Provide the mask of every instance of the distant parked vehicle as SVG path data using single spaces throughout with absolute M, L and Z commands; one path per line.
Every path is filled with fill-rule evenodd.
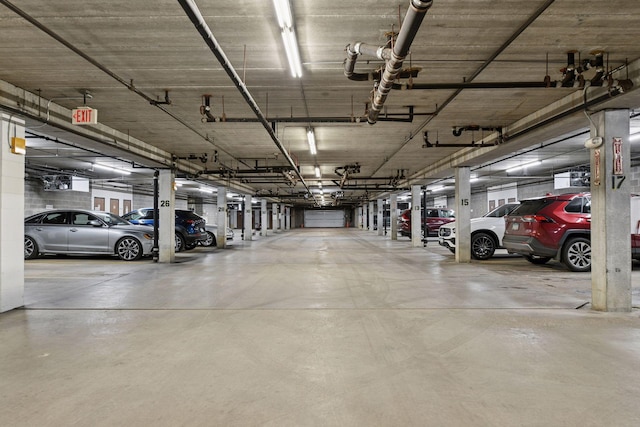
M 94 255 L 103 254 L 117 255 L 121 259 L 127 261 L 137 260 L 146 255 L 150 255 L 153 247 L 153 231 L 146 227 L 132 224 L 120 217 L 107 212 L 80 210 L 51 210 L 27 217 L 24 224 L 24 259 L 34 259 L 42 254 Z
M 438 208 L 428 207 L 426 208 L 422 208 L 421 213 L 422 226 L 421 233 L 423 237 L 428 236 L 437 236 L 439 227 L 450 222 L 455 221 L 455 214 L 453 210 L 445 208 Z M 411 237 L 411 209 L 407 209 L 399 216 L 399 231 L 402 236 Z
M 205 232 L 207 236 L 205 240 L 199 240 L 198 244 L 205 247 L 217 246 L 217 234 L 218 226 L 213 224 L 208 224 L 204 227 L 206 228 Z M 233 241 L 234 237 L 234 232 L 231 228 L 227 227 L 225 236 L 226 238 L 226 242 L 229 243 Z
M 208 238 L 205 228 L 205 219 L 189 210 L 185 210 L 175 209 L 175 251 L 178 252 L 195 248 L 200 241 L 204 241 Z M 135 224 L 154 226 L 154 208 L 140 208 L 125 214 L 123 218 Z
M 494 255 L 495 250 L 503 247 L 502 241 L 505 229 L 505 222 L 504 217 L 516 208 L 520 204 L 516 203 L 510 203 L 498 207 L 481 217 L 470 219 L 471 246 L 471 255 L 474 259 L 481 260 L 485 260 L 490 258 Z M 451 222 L 440 227 L 438 232 L 439 238 L 439 244 L 448 248 L 451 252 L 455 253 L 455 248 L 456 232 L 455 223 Z

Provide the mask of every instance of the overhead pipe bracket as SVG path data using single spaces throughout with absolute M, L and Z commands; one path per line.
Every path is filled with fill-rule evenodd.
M 402 70 L 402 64 L 422 22 L 426 13 L 432 5 L 433 1 L 411 0 L 410 6 L 404 19 L 393 47 L 372 47 L 359 42 L 347 46 L 347 58 L 344 64 L 344 73 L 349 79 L 359 81 L 369 80 L 369 74 L 354 73 L 355 63 L 359 54 L 367 54 L 386 61 L 384 70 L 379 80 L 374 86 L 375 91 L 371 100 L 371 107 L 368 111 L 367 122 L 374 125 L 389 93 Z

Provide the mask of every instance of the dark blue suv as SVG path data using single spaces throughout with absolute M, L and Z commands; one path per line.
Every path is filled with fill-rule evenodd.
M 207 236 L 205 228 L 205 219 L 191 211 L 187 210 L 181 210 L 175 209 L 175 251 L 178 252 L 195 248 L 198 242 L 207 240 Z M 153 208 L 140 208 L 125 214 L 121 217 L 134 224 L 147 225 L 154 226 L 154 212 Z

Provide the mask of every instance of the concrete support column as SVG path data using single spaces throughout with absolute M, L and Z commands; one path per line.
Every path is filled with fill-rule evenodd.
M 227 187 L 218 187 L 217 192 L 217 234 L 216 239 L 217 243 L 217 247 L 222 249 L 226 247 L 226 228 L 228 227 L 227 204 Z
M 397 240 L 398 236 L 397 237 L 398 231 L 398 211 L 397 194 L 393 193 L 390 197 L 390 222 L 391 236 L 391 240 Z
M 374 201 L 370 201 L 369 204 L 368 215 L 369 213 L 368 220 L 368 230 L 373 231 L 374 229 L 374 216 L 375 212 L 374 207 Z
M 591 127 L 591 137 L 601 136 L 605 142 L 599 147 L 590 150 L 591 161 L 591 252 L 592 308 L 599 311 L 616 312 L 630 312 L 632 300 L 630 226 L 632 222 L 630 215 L 630 169 L 631 163 L 629 133 L 629 111 L 625 109 L 618 110 L 606 110 L 591 115 L 595 128 Z M 639 218 L 634 218 L 633 228 L 634 232 Z
M 11 147 L 12 138 L 17 143 L 25 141 L 24 121 L 19 119 L 14 116 L 0 113 L 0 233 L 1 237 L 0 242 L 0 312 L 5 312 L 24 305 L 24 229 L 22 225 L 24 221 L 24 180 L 25 158 L 24 154 L 12 152 Z
M 263 200 L 262 198 L 261 203 L 261 236 L 267 236 L 268 224 L 268 217 L 267 202 L 264 198 Z
M 471 196 L 470 185 L 470 167 L 458 167 L 455 171 L 455 183 L 456 217 L 455 221 L 456 233 L 456 247 L 455 258 L 457 263 L 467 263 L 471 261 L 471 251 L 470 246 L 471 242 L 470 229 L 471 206 L 470 201 Z
M 163 263 L 173 263 L 175 260 L 175 247 L 177 239 L 175 228 L 175 192 L 174 188 L 175 174 L 173 170 L 164 169 L 159 171 L 159 177 L 158 181 L 159 193 L 158 207 L 159 211 L 158 218 L 158 243 L 159 249 L 158 258 L 158 262 Z
M 280 204 L 279 209 L 279 220 L 278 227 L 280 231 L 284 231 L 285 229 L 285 211 L 286 207 L 285 204 Z
M 290 230 L 291 228 L 291 207 L 286 207 L 285 210 L 285 228 L 286 230 Z
M 421 199 L 421 185 L 411 185 L 411 195 L 412 199 L 411 206 L 412 206 L 411 213 L 411 241 L 413 247 L 419 247 L 423 245 L 422 238 L 423 233 L 422 230 Z M 424 238 L 426 238 L 427 233 L 425 228 Z
M 245 198 L 243 219 L 244 225 L 243 223 L 244 231 L 244 240 L 248 241 L 252 241 L 253 223 L 252 195 L 246 195 Z
M 273 233 L 279 232 L 278 231 L 278 217 L 279 219 L 278 210 L 278 206 L 280 206 L 276 203 L 272 203 L 272 229 Z
M 384 200 L 382 199 L 378 199 L 377 202 L 377 232 L 378 236 L 382 236 L 384 232 L 384 210 L 383 212 L 384 204 Z

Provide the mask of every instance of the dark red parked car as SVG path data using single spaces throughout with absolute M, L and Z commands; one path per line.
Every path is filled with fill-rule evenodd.
M 455 214 L 453 210 L 445 208 L 439 208 L 427 207 L 425 215 L 424 208 L 421 212 L 422 224 L 422 236 L 425 237 L 425 228 L 427 232 L 426 235 L 431 236 L 438 236 L 438 231 L 440 226 L 450 222 L 455 221 Z M 399 231 L 402 236 L 411 237 L 411 209 L 407 209 L 399 216 Z

